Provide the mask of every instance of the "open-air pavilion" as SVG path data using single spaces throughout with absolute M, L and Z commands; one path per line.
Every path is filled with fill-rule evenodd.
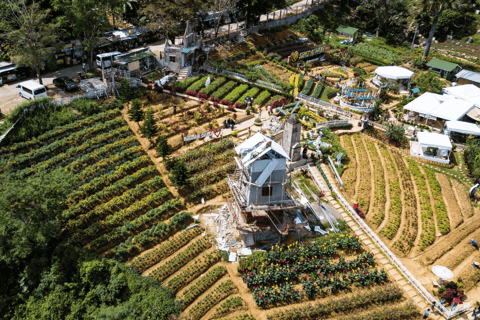
M 425 159 L 431 161 L 447 164 L 451 161 L 449 159 L 452 148 L 449 136 L 442 134 L 433 133 L 427 132 L 418 132 L 417 135 L 418 141 L 410 141 L 410 155 L 413 157 Z
M 375 70 L 376 76 L 372 79 L 372 83 L 380 87 L 385 87 L 390 84 L 395 83 L 399 83 L 401 93 L 406 92 L 410 85 L 414 72 L 411 71 L 405 68 L 394 66 L 382 66 L 384 67 L 379 67 Z

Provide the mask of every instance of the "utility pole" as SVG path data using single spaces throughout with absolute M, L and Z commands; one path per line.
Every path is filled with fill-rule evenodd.
M 413 47 L 414 43 L 418 29 L 419 22 L 416 27 L 415 33 L 412 41 L 411 48 L 409 54 L 410 57 Z

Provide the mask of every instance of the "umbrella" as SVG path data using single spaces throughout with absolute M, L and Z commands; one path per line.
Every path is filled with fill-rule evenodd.
M 432 268 L 432 272 L 437 276 L 440 278 L 440 285 L 442 279 L 448 280 L 453 279 L 454 275 L 452 271 L 444 266 L 437 265 Z

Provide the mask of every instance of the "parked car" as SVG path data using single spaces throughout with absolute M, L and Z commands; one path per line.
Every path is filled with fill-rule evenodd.
M 65 76 L 63 77 L 56 78 L 53 80 L 53 84 L 57 87 L 62 89 L 66 91 L 72 91 L 78 89 L 78 85 L 69 77 Z
M 21 97 L 28 99 L 35 99 L 41 97 L 47 97 L 47 91 L 45 87 L 45 86 L 39 84 L 34 81 L 30 80 L 21 83 L 16 86 L 17 90 L 17 91 Z

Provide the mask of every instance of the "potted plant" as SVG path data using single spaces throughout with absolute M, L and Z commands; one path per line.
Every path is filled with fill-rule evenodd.
M 262 121 L 258 118 L 255 118 L 254 123 L 254 125 L 261 126 L 262 125 Z

